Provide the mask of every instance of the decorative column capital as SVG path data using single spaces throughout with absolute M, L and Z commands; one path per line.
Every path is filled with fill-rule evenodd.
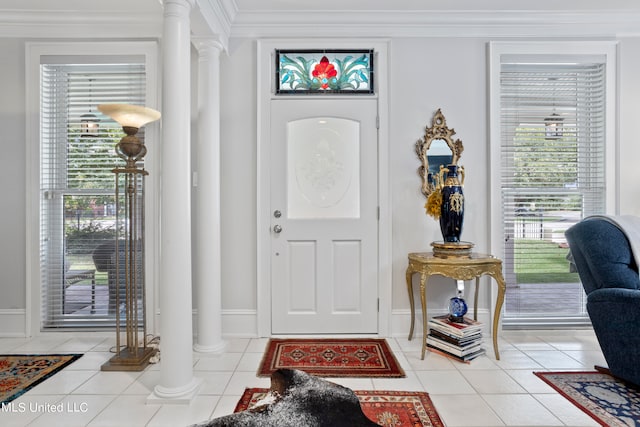
M 209 37 L 192 37 L 192 42 L 195 47 L 198 51 L 200 58 L 212 56 L 218 57 L 225 49 L 225 48 L 219 37 L 215 36 Z
M 196 4 L 196 0 L 163 0 L 164 16 L 179 16 L 181 7 L 187 15 L 188 16 Z
M 165 6 L 171 3 L 181 5 L 185 5 L 191 8 L 195 7 L 196 3 L 196 0 L 161 0 L 164 7 Z

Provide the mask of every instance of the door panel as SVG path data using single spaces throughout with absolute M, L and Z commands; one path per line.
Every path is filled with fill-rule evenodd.
M 271 207 L 272 251 L 271 256 L 272 334 L 377 333 L 378 268 L 377 263 L 377 158 L 376 99 L 296 100 L 289 99 L 271 101 Z
M 334 290 L 333 313 L 357 313 L 360 307 L 360 303 L 362 300 L 361 289 L 358 285 L 362 283 L 360 276 L 361 268 L 361 242 L 356 241 L 350 242 L 341 241 L 333 243 Z
M 289 302 L 288 312 L 295 313 L 317 313 L 316 282 L 316 274 L 315 270 L 316 260 L 316 242 L 312 241 L 290 241 L 288 251 L 290 255 L 290 259 L 288 271 L 288 276 L 284 279 L 289 283 L 295 283 L 298 285 L 283 289 L 289 293 L 289 296 L 284 300 Z

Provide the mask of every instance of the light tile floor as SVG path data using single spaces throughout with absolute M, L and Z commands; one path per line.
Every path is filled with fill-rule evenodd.
M 255 373 L 268 339 L 228 339 L 224 354 L 213 356 L 194 353 L 194 376 L 204 381 L 198 395 L 190 404 L 147 404 L 146 400 L 159 380 L 159 365 L 152 365 L 140 373 L 118 372 L 100 372 L 100 366 L 113 355 L 109 352 L 114 340 L 107 335 L 73 335 L 58 334 L 28 339 L 0 338 L 0 353 L 82 352 L 85 356 L 14 401 L 14 412 L 0 411 L 0 426 L 62 426 L 66 427 L 97 426 L 137 427 L 142 426 L 185 426 L 232 412 L 245 387 L 269 387 L 269 379 L 256 377 Z M 405 338 L 387 338 L 407 376 L 402 379 L 332 379 L 336 382 L 354 389 L 425 391 L 429 393 L 446 427 L 500 426 L 598 426 L 595 422 L 535 376 L 533 371 L 566 370 L 592 370 L 595 364 L 604 365 L 604 360 L 593 332 L 589 330 L 553 331 L 503 331 L 499 340 L 501 361 L 495 360 L 490 339 L 486 339 L 487 355 L 475 360 L 470 364 L 462 364 L 428 352 L 421 361 L 419 340 L 409 341 Z

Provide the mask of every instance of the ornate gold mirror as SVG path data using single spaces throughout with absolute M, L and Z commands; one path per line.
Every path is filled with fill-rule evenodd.
M 421 191 L 427 197 L 435 190 L 441 166 L 453 165 L 457 165 L 463 150 L 462 140 L 458 139 L 454 141 L 452 137 L 455 133 L 455 129 L 447 127 L 446 120 L 440 109 L 438 109 L 433 117 L 431 127 L 426 126 L 424 136 L 419 140 L 415 144 L 416 153 L 422 164 L 419 168 L 418 172 L 422 179 L 422 186 Z

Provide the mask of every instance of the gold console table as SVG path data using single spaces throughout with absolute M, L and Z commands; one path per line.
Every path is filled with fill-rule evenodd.
M 422 253 L 409 253 L 408 258 L 408 266 L 406 272 L 406 280 L 408 289 L 411 311 L 411 325 L 408 340 L 413 338 L 415 318 L 415 308 L 412 277 L 414 273 L 420 273 L 420 290 L 423 324 L 422 351 L 421 358 L 424 359 L 426 347 L 427 327 L 427 309 L 426 288 L 428 277 L 435 274 L 451 278 L 455 280 L 467 280 L 476 279 L 474 303 L 474 319 L 477 320 L 478 291 L 480 277 L 485 274 L 493 277 L 498 286 L 498 292 L 494 314 L 492 335 L 493 339 L 493 345 L 496 359 L 500 360 L 498 346 L 498 332 L 499 320 L 504 299 L 506 287 L 502 272 L 502 260 L 487 254 L 471 253 L 467 256 L 451 257 L 443 257 L 435 256 L 431 251 Z

